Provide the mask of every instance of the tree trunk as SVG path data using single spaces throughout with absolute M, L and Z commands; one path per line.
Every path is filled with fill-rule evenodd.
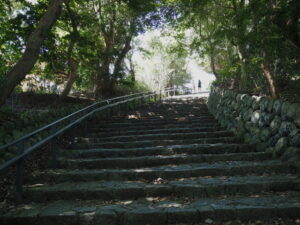
M 269 67 L 269 63 L 265 60 L 264 60 L 261 66 L 262 66 L 263 71 L 264 75 L 266 78 L 268 82 L 269 88 L 271 95 L 272 98 L 276 98 L 278 97 L 277 88 L 276 81 L 275 83 L 274 77 Z
M 240 61 L 241 71 L 239 89 L 240 91 L 244 91 L 246 89 L 248 80 L 248 71 L 247 66 L 248 68 L 247 61 L 248 61 L 247 54 L 247 50 L 244 41 L 246 38 L 247 31 L 247 27 L 244 14 L 246 6 L 245 5 L 245 0 L 241 0 L 237 1 L 236 0 L 232 0 L 232 5 L 236 16 L 235 17 L 234 22 L 236 26 L 236 35 L 235 33 L 236 39 L 236 45 L 238 52 L 238 56 Z
M 107 74 L 104 74 L 102 82 L 101 95 L 105 97 L 111 97 L 113 95 L 114 91 L 115 82 L 112 78 L 109 73 L 105 73 Z
M 129 62 L 130 66 L 129 73 L 131 77 L 131 80 L 133 84 L 136 82 L 135 67 L 132 61 L 132 54 L 130 58 L 129 57 Z
M 6 75 L 6 79 L 1 86 L 0 91 L 0 106 L 3 105 L 14 89 L 21 81 L 25 79 L 26 76 L 31 70 L 35 64 L 39 56 L 40 48 L 48 33 L 56 21 L 59 17 L 62 9 L 63 2 L 69 0 L 51 0 L 47 9 L 47 10 L 42 17 L 37 27 L 30 36 L 26 45 L 26 48 L 22 56 L 17 63 Z
M 246 89 L 247 85 L 248 74 L 247 73 L 246 53 L 244 52 L 246 52 L 244 48 L 241 44 L 238 44 L 237 47 L 238 54 L 240 62 L 241 68 L 241 72 L 239 89 L 240 91 L 244 91 Z
M 75 37 L 77 38 L 79 37 L 79 33 L 77 27 L 78 27 L 76 17 L 76 15 L 72 10 L 69 5 L 70 4 L 66 4 L 67 10 L 69 14 L 71 20 L 72 28 L 73 26 L 73 30 L 71 33 L 71 37 L 72 35 L 68 49 L 67 55 L 67 59 L 69 70 L 69 75 L 67 83 L 60 97 L 62 98 L 60 99 L 65 99 L 68 95 L 70 92 L 74 82 L 75 82 L 78 77 L 78 63 L 72 56 L 73 51 L 77 40 L 76 41 Z
M 133 70 L 132 69 L 130 73 L 131 75 L 131 79 L 132 83 L 135 83 L 136 82 L 135 71 Z
M 60 97 L 61 99 L 65 99 L 68 95 L 69 94 L 72 87 L 78 76 L 77 72 L 78 70 L 78 63 L 72 58 L 70 58 L 68 63 L 69 69 L 69 77 L 65 87 Z
M 131 37 L 127 37 L 123 48 L 120 54 L 119 54 L 115 64 L 115 66 L 113 74 L 114 77 L 118 77 L 119 74 L 122 68 L 122 66 L 121 65 L 124 60 L 124 59 L 126 55 L 130 50 L 131 49 L 131 45 L 130 45 L 132 37 L 130 36 Z
M 93 90 L 95 99 L 99 99 L 101 96 L 101 82 L 102 84 L 100 69 L 99 67 L 97 73 L 96 71 L 96 76 L 94 84 L 94 86 Z
M 105 96 L 108 96 L 110 91 L 110 75 L 109 71 L 110 61 L 110 57 L 106 57 L 102 63 L 102 65 L 100 66 L 98 71 L 97 74 L 96 82 L 94 90 L 95 97 L 98 98 Z
M 210 56 L 210 63 L 211 69 L 216 78 L 216 80 L 219 80 L 219 75 L 216 70 L 215 61 L 215 57 L 214 53 L 211 53 Z

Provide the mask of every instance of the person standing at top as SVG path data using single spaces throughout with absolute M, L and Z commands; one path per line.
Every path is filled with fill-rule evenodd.
M 201 80 L 198 80 L 198 92 L 202 91 L 201 90 Z

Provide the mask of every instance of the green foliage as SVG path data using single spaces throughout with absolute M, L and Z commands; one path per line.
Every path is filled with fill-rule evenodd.
M 300 51 L 299 17 L 300 2 L 296 0 L 254 0 L 250 1 L 240 0 L 221 0 L 217 1 L 201 0 L 94 0 L 89 1 L 77 0 L 71 0 L 64 7 L 62 14 L 52 29 L 40 50 L 40 58 L 32 72 L 58 84 L 63 84 L 74 72 L 71 68 L 71 61 L 76 63 L 76 78 L 74 89 L 84 91 L 98 91 L 114 93 L 113 89 L 123 85 L 129 75 L 133 73 L 133 69 L 127 70 L 124 60 L 133 46 L 133 39 L 151 28 L 168 28 L 171 24 L 174 29 L 165 29 L 165 35 L 176 37 L 177 43 L 169 46 L 156 40 L 152 40 L 152 49 L 137 44 L 135 48 L 143 52 L 145 58 L 152 59 L 159 54 L 168 60 L 161 69 L 168 67 L 174 73 L 164 71 L 174 80 L 178 80 L 185 73 L 182 59 L 189 55 L 196 55 L 203 60 L 206 68 L 215 74 L 219 85 L 230 87 L 249 92 L 258 92 L 269 94 L 270 81 L 265 78 L 268 72 L 279 90 L 283 90 L 292 81 L 300 78 L 300 68 L 299 63 Z M 29 1 L 17 0 L 1 1 L 0 7 L 0 88 L 5 88 L 6 74 L 16 63 L 24 51 L 26 42 L 46 9 L 49 1 L 39 0 L 35 5 Z M 177 84 L 168 83 L 162 86 L 182 85 L 183 80 Z
M 125 78 L 127 79 L 122 80 L 122 82 L 119 82 L 117 86 L 116 87 L 116 91 L 117 95 L 125 95 L 134 93 L 143 92 L 149 91 L 149 87 L 145 84 L 142 82 L 133 82 L 130 77 Z
M 62 107 L 43 112 L 33 111 L 25 111 L 18 113 L 13 112 L 11 108 L 5 106 L 0 108 L 0 146 L 4 145 L 17 139 L 25 135 L 58 119 L 80 109 L 86 105 L 79 104 L 77 105 L 73 105 L 66 107 Z M 33 136 L 30 140 L 25 143 L 26 148 L 31 146 L 35 144 L 50 134 L 48 129 L 47 131 L 38 134 Z M 16 149 L 13 147 L 4 153 L 0 154 L 0 164 L 14 157 L 16 153 Z
M 0 114 L 4 115 L 2 114 L 8 114 L 13 113 L 13 109 L 10 107 L 5 105 L 5 106 L 0 107 Z
M 137 80 L 146 84 L 152 90 L 161 90 L 167 87 L 177 87 L 182 86 L 187 83 L 191 80 L 191 75 L 187 72 L 186 62 L 188 54 L 188 50 L 185 45 L 183 41 L 176 40 L 175 38 L 171 36 L 170 31 L 165 30 L 165 34 L 161 37 L 158 31 L 148 32 L 146 39 L 142 38 L 136 41 L 138 50 L 135 57 L 136 61 L 136 72 Z
M 113 83 L 117 83 L 126 77 L 123 63 L 124 57 L 130 48 L 125 51 L 126 41 L 143 32 L 149 27 L 158 26 L 162 20 L 160 16 L 160 12 L 161 2 L 154 0 L 145 0 L 141 1 L 129 0 L 114 1 L 100 0 L 85 1 L 79 0 L 70 0 L 68 4 L 65 4 L 62 14 L 52 29 L 44 43 L 40 51 L 40 58 L 31 72 L 62 85 L 68 78 L 72 72 L 70 68 L 70 58 L 78 64 L 78 72 L 76 81 L 74 87 L 79 90 L 91 90 L 107 77 Z M 34 4 L 29 1 L 14 0 L 10 1 L 1 2 L 0 7 L 0 83 L 5 89 L 6 74 L 15 64 L 22 55 L 28 38 L 33 31 L 48 5 L 49 0 L 41 0 Z M 115 67 L 115 71 L 110 70 Z
M 299 78 L 300 73 L 299 58 L 300 41 L 299 27 L 300 3 L 296 0 L 284 0 L 268 1 L 260 0 L 248 1 L 240 0 L 200 1 L 192 0 L 187 1 L 179 0 L 168 1 L 179 12 L 176 27 L 180 33 L 185 30 L 189 29 L 193 31 L 190 47 L 193 52 L 199 54 L 199 57 L 205 57 L 207 65 L 216 76 L 218 80 L 217 84 L 238 88 L 242 91 L 255 92 L 267 94 L 269 93 L 268 83 L 265 77 L 267 72 L 262 70 L 262 65 L 269 67 L 269 72 L 273 79 L 279 90 L 283 90 L 289 81 Z

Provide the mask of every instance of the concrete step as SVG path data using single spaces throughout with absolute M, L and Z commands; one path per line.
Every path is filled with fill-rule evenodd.
M 223 221 L 265 219 L 278 217 L 299 218 L 300 204 L 300 185 L 299 174 L 285 163 L 278 160 L 271 160 L 272 153 L 258 152 L 253 145 L 242 144 L 242 140 L 223 129 L 213 120 L 203 100 L 192 100 L 184 101 L 171 99 L 157 104 L 149 104 L 141 109 L 130 112 L 127 118 L 116 117 L 105 124 L 94 124 L 98 128 L 91 128 L 84 141 L 89 143 L 75 143 L 72 149 L 66 149 L 62 152 L 58 169 L 35 172 L 25 185 L 25 204 L 18 207 L 0 209 L 0 224 L 7 225 L 29 224 L 34 225 L 96 225 L 100 224 L 111 225 L 153 225 L 182 223 L 186 224 L 199 224 L 209 218 L 219 224 Z
M 164 120 L 154 122 L 150 121 L 151 122 L 138 122 L 140 123 L 134 122 L 136 123 L 132 122 L 128 123 L 129 122 L 111 123 L 103 123 L 97 124 L 96 123 L 95 128 L 113 128 L 117 127 L 118 128 L 123 127 L 133 129 L 137 127 L 147 127 L 156 126 L 161 127 L 166 125 L 179 124 L 193 124 L 197 123 L 198 125 L 201 124 L 203 125 L 199 126 L 199 127 L 203 126 L 205 127 L 206 125 L 209 126 L 217 125 L 219 123 L 215 120 L 210 119 L 208 120 L 177 120 L 179 121 L 173 120 L 166 120 L 162 119 Z
M 100 124 L 122 123 L 136 123 L 155 122 L 159 122 L 163 120 L 168 121 L 174 122 L 175 121 L 185 120 L 202 121 L 211 120 L 215 121 L 215 118 L 211 115 L 204 116 L 204 115 L 199 116 L 192 114 L 189 113 L 185 115 L 179 115 L 175 114 L 173 115 L 168 115 L 164 114 L 155 116 L 151 115 L 147 117 L 139 117 L 134 115 L 122 116 L 118 117 L 116 116 L 112 117 L 112 120 L 110 120 L 102 121 Z
M 179 110 L 187 112 L 192 110 L 201 111 L 201 110 L 208 111 L 208 109 L 206 104 L 194 104 L 186 102 L 181 105 L 177 104 L 163 103 L 164 105 L 149 104 L 147 106 L 139 108 L 132 111 L 144 112 L 155 111 L 160 112 L 164 112 L 168 111 L 170 112 L 174 112 L 174 110 Z
M 125 181 L 121 182 L 117 181 L 79 182 L 68 182 L 51 185 L 33 185 L 25 188 L 25 195 L 31 200 L 35 202 L 46 202 L 56 200 L 70 200 L 74 199 L 89 200 L 101 200 L 105 201 L 114 200 L 133 200 L 146 197 L 166 197 L 171 196 L 193 198 L 208 198 L 223 195 L 252 194 L 257 194 L 265 192 L 280 192 L 292 190 L 295 191 L 300 191 L 300 179 L 295 175 L 285 175 L 256 176 L 252 175 L 244 176 L 215 177 L 211 178 L 204 177 L 192 178 L 182 178 L 178 180 L 174 180 L 163 182 L 157 182 Z
M 300 197 L 296 194 L 290 193 L 282 193 L 258 195 L 254 196 L 230 197 L 197 199 L 189 201 L 181 201 L 180 199 L 152 198 L 147 198 L 136 201 L 122 201 L 109 204 L 99 201 L 53 201 L 48 204 L 28 204 L 26 207 L 20 206 L 10 212 L 4 212 L 0 218 L 0 224 L 11 225 L 22 225 L 26 224 L 35 225 L 43 224 L 52 225 L 62 224 L 91 225 L 101 224 L 110 225 L 144 225 L 173 224 L 177 223 L 192 224 L 196 224 L 204 222 L 208 219 L 213 221 L 252 220 L 263 220 L 276 217 L 283 218 L 295 219 L 299 218 L 300 204 Z
M 237 137 L 219 137 L 217 138 L 200 138 L 194 139 L 172 140 L 157 140 L 135 141 L 116 141 L 93 143 L 76 143 L 74 144 L 69 148 L 74 149 L 81 149 L 102 148 L 129 148 L 146 147 L 175 145 L 190 144 L 209 144 L 224 143 L 222 144 L 231 143 L 242 143 L 242 139 Z
M 205 126 L 198 124 L 189 124 L 191 125 L 185 124 L 180 124 L 174 123 L 176 124 L 168 124 L 158 127 L 153 125 L 149 126 L 141 127 L 137 127 L 134 129 L 129 129 L 125 127 L 104 128 L 99 128 L 91 127 L 89 128 L 90 134 L 99 133 L 108 133 L 106 134 L 115 133 L 141 133 L 156 132 L 156 131 L 160 132 L 161 130 L 165 131 L 170 130 L 170 131 L 175 130 L 188 130 L 188 129 L 192 130 L 211 131 L 218 130 L 222 130 L 225 128 L 222 128 L 218 125 L 209 125 Z
M 179 123 L 216 123 L 216 120 L 213 118 L 204 118 L 186 117 L 179 117 L 175 118 L 163 118 L 155 120 L 150 120 L 146 119 L 142 120 L 135 120 L 127 121 L 129 120 L 117 121 L 108 121 L 102 122 L 98 124 L 95 124 L 94 128 L 109 127 L 115 127 L 113 126 L 119 127 L 126 126 L 124 127 L 139 126 L 145 126 L 154 124 L 162 125 L 160 124 Z
M 153 112 L 162 113 L 177 113 L 181 112 L 185 113 L 192 112 L 208 112 L 208 109 L 206 105 L 194 105 L 184 104 L 180 106 L 178 105 L 165 104 L 167 105 L 160 107 L 154 107 L 150 105 L 147 107 L 143 107 L 136 110 L 131 110 L 141 113 Z
M 213 132 L 201 132 L 179 133 L 167 133 L 169 134 L 160 133 L 152 134 L 128 135 L 109 137 L 94 137 L 82 137 L 78 137 L 77 140 L 80 143 L 96 143 L 108 141 L 118 141 L 116 142 L 124 141 L 128 141 L 149 140 L 171 140 L 186 139 L 207 138 L 229 137 L 230 137 L 234 136 L 233 132 L 229 131 L 215 131 Z
M 133 135 L 138 134 L 136 135 L 147 134 L 156 134 L 158 133 L 163 134 L 182 133 L 202 132 L 207 132 L 222 131 L 226 131 L 222 128 L 212 127 L 208 127 L 196 128 L 198 127 L 192 128 L 187 128 L 189 127 L 185 128 L 168 128 L 162 129 L 142 130 L 130 130 L 132 131 L 126 130 L 121 130 L 109 132 L 106 131 L 102 132 L 89 132 L 88 135 L 90 137 L 110 137 L 124 135 Z
M 178 145 L 160 146 L 152 147 L 130 148 L 113 148 L 115 149 L 105 148 L 90 149 L 74 150 L 66 149 L 62 151 L 62 155 L 66 157 L 73 158 L 85 158 L 100 157 L 104 158 L 109 157 L 119 157 L 142 156 L 157 155 L 161 155 L 184 154 L 182 153 L 191 154 L 215 154 L 234 153 L 238 153 L 255 152 L 256 150 L 255 145 L 247 144 L 194 144 L 188 145 Z
M 265 161 L 259 162 L 253 161 L 235 161 L 211 163 L 198 163 L 178 165 L 171 165 L 147 168 L 129 169 L 113 169 L 91 170 L 85 170 L 81 169 L 73 170 L 52 170 L 44 172 L 35 172 L 34 176 L 31 178 L 31 182 L 46 183 L 78 182 L 103 181 L 132 181 L 143 180 L 150 181 L 163 179 L 163 181 L 173 179 L 206 176 L 206 177 L 215 176 L 238 176 L 250 174 L 263 175 L 263 174 L 286 173 L 295 172 L 287 166 L 289 165 L 277 160 L 269 160 Z
M 205 117 L 210 118 L 214 118 L 211 113 L 207 110 L 203 110 L 199 111 L 200 110 L 194 110 L 190 111 L 187 109 L 184 110 L 186 111 L 182 111 L 178 112 L 170 110 L 171 111 L 151 111 L 153 110 L 145 111 L 130 111 L 125 115 L 120 116 L 118 115 L 112 116 L 112 120 L 117 120 L 130 119 L 134 120 L 135 119 L 158 119 L 165 118 L 184 117 L 197 117 L 201 118 Z
M 158 155 L 156 156 L 126 157 L 104 158 L 77 159 L 73 159 L 63 158 L 59 159 L 60 168 L 79 169 L 96 169 L 119 168 L 135 168 L 152 167 L 166 165 L 174 164 L 176 165 L 181 164 L 196 163 L 209 162 L 234 161 L 241 161 L 262 160 L 266 160 L 272 158 L 271 153 L 261 152 L 250 153 L 212 154 L 191 155 L 183 154 L 176 154 L 169 156 Z
M 100 123 L 107 123 L 114 122 L 112 123 L 119 122 L 133 122 L 154 121 L 159 121 L 163 119 L 169 119 L 169 120 L 189 118 L 194 119 L 216 119 L 209 113 L 201 114 L 197 111 L 196 113 L 188 112 L 181 115 L 175 114 L 165 114 L 167 113 L 158 114 L 150 112 L 149 113 L 148 111 L 146 116 L 141 116 L 140 114 L 136 113 L 130 113 L 129 111 L 128 115 L 122 116 L 114 116 L 109 120 L 107 120 Z

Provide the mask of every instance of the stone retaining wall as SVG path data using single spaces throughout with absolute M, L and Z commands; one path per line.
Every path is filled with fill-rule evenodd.
M 300 104 L 296 103 L 292 104 L 288 102 L 284 102 L 280 100 L 273 100 L 265 97 L 251 96 L 244 94 L 238 94 L 232 91 L 224 90 L 214 87 L 211 92 L 208 102 L 209 111 L 215 116 L 222 126 L 232 131 L 241 137 L 243 137 L 246 143 L 252 143 L 257 144 L 257 147 L 273 153 L 274 156 L 280 156 L 294 164 L 300 165 Z

